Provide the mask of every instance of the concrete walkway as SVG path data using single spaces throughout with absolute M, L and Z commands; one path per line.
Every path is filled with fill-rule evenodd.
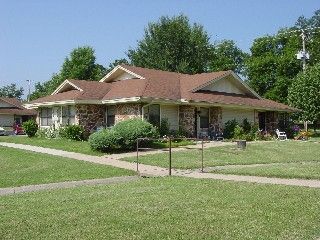
M 172 169 L 172 175 L 175 176 L 187 177 L 201 179 L 210 179 L 225 180 L 243 182 L 270 184 L 290 185 L 295 186 L 302 186 L 316 188 L 320 188 L 320 180 L 289 179 L 274 178 L 251 176 L 234 175 L 224 174 L 202 173 L 198 170 L 186 170 Z M 118 160 L 118 157 L 109 155 L 101 157 L 82 154 L 40 147 L 20 144 L 0 142 L 0 145 L 3 146 L 21 149 L 25 150 L 70 158 L 94 163 L 103 164 L 120 168 L 132 170 L 136 170 L 136 163 L 132 163 Z M 155 166 L 152 166 L 143 164 L 139 164 L 139 171 L 141 175 L 160 176 L 168 176 L 168 169 Z
M 54 183 L 43 184 L 35 185 L 30 185 L 18 187 L 2 188 L 0 188 L 0 196 L 18 193 L 31 192 L 43 190 L 59 189 L 66 188 L 70 188 L 78 186 L 92 185 L 107 184 L 113 184 L 126 182 L 138 180 L 140 178 L 137 176 L 126 176 L 122 177 L 115 177 L 103 179 L 92 179 L 88 180 L 70 181 Z
M 168 153 L 169 149 L 169 148 L 158 149 L 142 148 L 139 151 L 139 156 L 162 153 Z M 232 145 L 236 145 L 234 144 L 236 143 L 232 142 L 210 141 L 212 142 L 204 142 L 204 148 L 218 147 Z M 178 147 L 172 148 L 172 152 L 177 152 L 185 150 L 195 149 L 199 149 L 199 151 L 202 147 L 201 142 L 197 142 L 197 144 L 193 145 L 182 146 Z M 121 153 L 106 155 L 106 157 L 110 157 L 112 158 L 119 159 L 127 157 L 132 157 L 136 156 L 136 151 L 133 152 Z

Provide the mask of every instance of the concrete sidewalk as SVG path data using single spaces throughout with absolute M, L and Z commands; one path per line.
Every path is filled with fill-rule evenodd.
M 268 184 L 277 184 L 295 186 L 300 186 L 316 188 L 320 188 L 320 180 L 289 179 L 276 178 L 272 178 L 252 176 L 234 175 L 222 174 L 206 173 L 202 173 L 198 170 L 186 170 L 172 169 L 172 175 L 174 176 L 187 177 L 199 179 L 212 179 L 233 181 L 242 182 L 246 182 Z M 1 147 L 2 146 L 26 150 L 36 152 L 65 157 L 89 162 L 107 165 L 120 168 L 132 170 L 136 170 L 137 164 L 124 161 L 119 160 L 119 156 L 114 155 L 110 156 L 109 155 L 100 157 L 71 152 L 40 147 L 20 144 L 0 142 Z M 168 176 L 168 169 L 160 167 L 143 164 L 139 164 L 139 171 L 141 175 L 160 176 Z
M 87 180 L 71 181 L 52 183 L 45 184 L 31 185 L 16 187 L 4 188 L 0 188 L 0 196 L 14 194 L 18 193 L 31 192 L 43 190 L 59 189 L 76 187 L 77 186 L 93 185 L 108 184 L 113 184 L 126 182 L 138 180 L 140 178 L 137 176 L 124 176 L 122 177 L 115 177 L 103 179 L 93 179 Z

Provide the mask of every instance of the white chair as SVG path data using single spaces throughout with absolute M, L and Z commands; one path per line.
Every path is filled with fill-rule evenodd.
M 287 140 L 287 136 L 285 132 L 282 132 L 278 130 L 280 129 L 276 129 L 277 139 L 280 140 Z

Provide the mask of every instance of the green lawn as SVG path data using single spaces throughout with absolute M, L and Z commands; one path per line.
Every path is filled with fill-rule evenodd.
M 0 197 L 0 236 L 4 239 L 159 239 L 274 239 L 315 239 L 320 236 L 320 190 L 310 188 L 252 184 L 182 178 L 163 178 L 143 179 L 139 181 L 122 184 L 90 187 L 88 186 L 71 189 L 56 190 L 22 194 Z
M 0 147 L 0 188 L 26 185 L 35 184 L 56 182 L 87 179 L 104 178 L 126 175 L 131 175 L 135 174 L 133 171 L 125 170 L 103 165 L 95 164 L 61 157 L 48 155 L 10 148 Z
M 249 143 L 246 150 L 240 150 L 233 146 L 216 147 L 207 149 L 204 152 L 204 167 L 242 164 L 273 163 L 302 162 L 320 162 L 320 143 L 311 141 L 301 142 L 303 141 L 275 141 L 273 142 L 269 142 Z M 197 168 L 201 168 L 201 151 L 192 149 L 192 150 L 181 151 L 172 153 L 172 164 L 173 168 L 179 168 L 184 169 Z M 164 167 L 168 167 L 168 153 L 161 153 L 159 154 L 147 155 L 139 157 L 139 162 L 151 165 L 154 165 Z M 135 161 L 136 157 L 131 157 L 129 158 L 124 158 L 125 161 Z
M 29 138 L 25 136 L 0 136 L 0 142 L 6 142 L 24 144 L 37 146 L 56 149 L 68 151 L 72 152 L 76 152 L 85 154 L 94 155 L 103 155 L 105 154 L 95 151 L 91 150 L 88 142 L 84 141 L 83 142 L 79 141 L 75 141 L 66 139 L 56 139 L 36 138 L 38 137 L 33 138 Z
M 319 162 L 310 162 L 290 163 L 286 164 L 270 165 L 250 167 L 244 167 L 246 166 L 241 167 L 224 169 L 214 170 L 210 172 L 217 173 L 243 175 L 262 176 L 271 177 L 292 178 L 315 179 L 320 179 L 320 159 Z

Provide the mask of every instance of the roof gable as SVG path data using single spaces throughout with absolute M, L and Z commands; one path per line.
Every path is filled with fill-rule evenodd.
M 232 71 L 228 71 L 222 75 L 218 77 L 208 81 L 203 84 L 196 87 L 196 88 L 192 89 L 192 92 L 196 92 L 201 90 L 208 91 L 225 93 L 229 93 L 245 95 L 256 98 L 261 99 L 261 97 L 252 89 L 236 74 Z
M 67 91 L 74 90 L 83 91 L 83 89 L 82 89 L 78 86 L 69 80 L 68 79 L 66 80 L 56 88 L 56 90 L 50 95 L 56 95 L 54 94 L 62 93 Z
M 126 65 L 118 65 L 104 77 L 98 82 L 111 82 L 117 80 L 134 79 L 138 78 L 139 79 L 144 79 L 144 77 L 126 68 Z

